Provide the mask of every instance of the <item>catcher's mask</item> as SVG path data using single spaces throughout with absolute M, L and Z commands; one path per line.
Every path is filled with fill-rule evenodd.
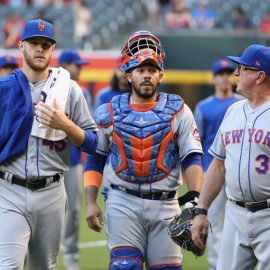
M 133 69 L 139 66 L 143 63 L 149 61 L 149 64 L 153 64 L 163 71 L 163 64 L 165 56 L 165 53 L 161 44 L 158 38 L 148 31 L 138 31 L 131 35 L 125 45 L 121 52 L 121 56 L 119 66 L 122 71 L 129 72 Z

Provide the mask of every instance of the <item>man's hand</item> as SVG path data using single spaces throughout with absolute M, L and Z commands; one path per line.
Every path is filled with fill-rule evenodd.
M 193 220 L 193 223 L 191 228 L 192 238 L 192 239 L 194 243 L 198 248 L 203 249 L 205 248 L 206 243 L 205 243 L 207 238 L 208 232 L 209 223 L 206 215 L 196 215 Z
M 73 125 L 73 121 L 69 120 L 65 113 L 60 107 L 56 101 L 55 99 L 52 106 L 51 106 L 47 104 L 40 100 L 38 104 L 35 107 L 35 113 L 38 121 L 43 124 L 52 128 L 65 131 L 70 125 Z
M 95 203 L 91 204 L 87 204 L 86 220 L 89 228 L 97 232 L 100 232 L 104 223 L 102 209 Z

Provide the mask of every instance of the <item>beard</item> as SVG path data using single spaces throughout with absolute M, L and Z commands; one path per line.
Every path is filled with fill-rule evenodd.
M 132 87 L 133 91 L 137 94 L 136 95 L 140 97 L 141 98 L 147 99 L 151 98 L 157 93 L 157 89 L 159 84 L 157 85 L 153 85 L 151 82 L 151 85 L 143 85 L 147 82 L 144 82 L 139 85 L 140 86 L 133 84 Z
M 50 63 L 51 59 L 51 57 L 48 59 L 46 60 L 45 58 L 43 62 L 37 63 L 32 59 L 31 58 L 27 53 L 25 50 L 24 53 L 23 51 L 25 61 L 32 70 L 37 72 L 41 72 L 47 69 Z

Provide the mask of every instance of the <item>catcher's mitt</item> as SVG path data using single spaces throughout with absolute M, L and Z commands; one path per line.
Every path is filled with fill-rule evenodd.
M 174 218 L 171 222 L 168 227 L 168 232 L 172 240 L 178 245 L 185 250 L 193 252 L 194 255 L 198 256 L 202 256 L 204 253 L 205 249 L 201 249 L 197 247 L 194 243 L 192 239 L 191 231 L 192 221 L 194 217 L 194 211 L 195 207 L 189 207 L 191 208 L 187 208 L 183 209 L 182 213 L 174 217 Z

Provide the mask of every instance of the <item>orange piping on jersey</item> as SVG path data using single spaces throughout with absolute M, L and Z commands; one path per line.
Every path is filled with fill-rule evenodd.
M 112 139 L 113 137 L 113 139 L 116 143 L 119 149 L 119 152 L 121 157 L 122 163 L 116 171 L 115 170 L 116 174 L 117 174 L 122 171 L 126 169 L 128 166 L 128 165 L 127 161 L 124 147 L 123 142 L 116 132 L 113 131 Z
M 156 167 L 168 175 L 170 173 L 165 167 L 162 163 L 164 157 L 168 144 L 173 138 L 174 137 L 172 132 L 170 129 L 170 131 L 166 136 L 161 142 L 160 144 L 160 148 L 157 159 L 156 163 Z
M 132 109 L 136 111 L 143 112 L 151 110 L 157 105 L 157 102 L 153 102 L 149 103 L 135 104 L 133 104 L 129 103 L 129 105 Z
M 160 148 L 156 163 L 156 167 L 168 175 L 170 173 L 165 167 L 162 162 L 168 145 L 170 141 L 170 140 L 174 139 L 174 135 L 172 129 L 172 122 L 175 117 L 178 113 L 182 112 L 184 105 L 184 101 L 181 107 L 172 117 L 170 121 L 170 131 L 165 138 L 161 141 L 160 146 Z
M 136 177 L 147 177 L 149 173 L 150 160 L 152 155 L 153 137 L 152 135 L 149 136 L 143 139 L 140 139 L 134 136 L 131 136 L 132 157 L 132 158 L 134 165 L 134 173 Z
M 86 171 L 84 174 L 84 187 L 91 186 L 89 185 L 96 186 L 98 189 L 101 185 L 102 181 L 102 174 L 100 172 L 94 171 L 90 170 L 92 171 Z

